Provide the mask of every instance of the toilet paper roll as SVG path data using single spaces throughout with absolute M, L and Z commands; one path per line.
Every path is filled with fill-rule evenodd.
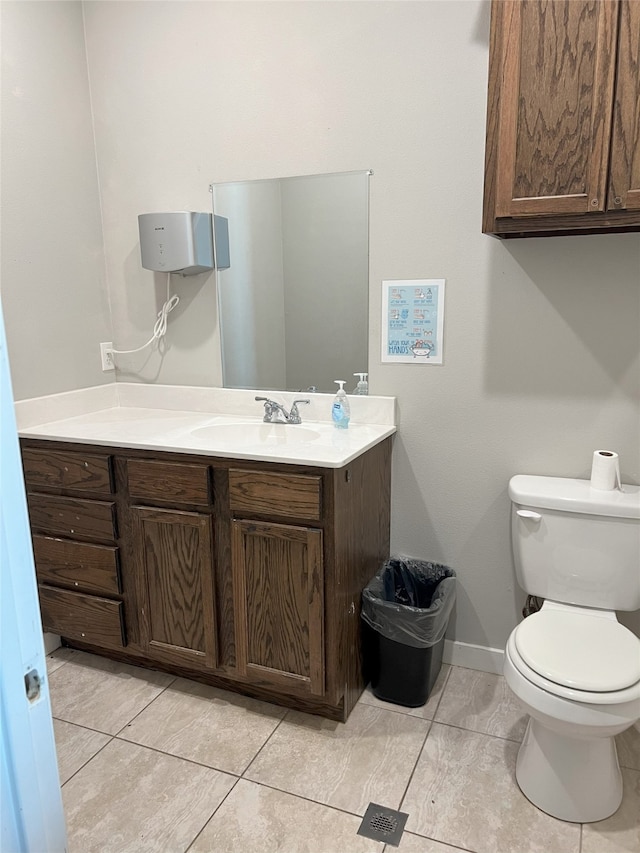
M 620 478 L 619 457 L 617 453 L 605 450 L 598 450 L 593 453 L 593 458 L 591 476 L 591 487 L 600 490 L 612 490 L 620 487 Z

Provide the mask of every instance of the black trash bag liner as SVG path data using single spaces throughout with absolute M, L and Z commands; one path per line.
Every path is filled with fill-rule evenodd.
M 388 639 L 416 648 L 427 648 L 435 645 L 443 638 L 455 599 L 456 575 L 452 569 L 444 565 L 402 557 L 394 557 L 387 561 L 365 588 L 362 595 L 362 619 L 374 630 Z

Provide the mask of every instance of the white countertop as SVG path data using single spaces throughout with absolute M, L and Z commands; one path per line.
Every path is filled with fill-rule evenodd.
M 153 450 L 334 468 L 342 467 L 396 431 L 394 398 L 368 397 L 349 397 L 352 409 L 351 422 L 347 430 L 335 428 L 329 417 L 333 394 L 294 394 L 285 392 L 236 391 L 113 383 L 117 387 L 105 386 L 15 403 L 19 434 L 22 438 L 34 438 L 148 450 Z M 253 399 L 257 394 L 268 396 L 289 407 L 294 398 L 310 398 L 311 404 L 300 407 L 303 423 L 299 425 L 262 423 L 263 407 Z M 384 422 L 372 424 L 371 417 Z

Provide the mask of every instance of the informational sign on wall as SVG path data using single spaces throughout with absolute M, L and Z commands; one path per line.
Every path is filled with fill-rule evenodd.
M 443 340 L 445 279 L 427 279 L 425 280 L 409 280 L 383 281 L 382 308 L 382 362 L 438 364 L 443 364 Z

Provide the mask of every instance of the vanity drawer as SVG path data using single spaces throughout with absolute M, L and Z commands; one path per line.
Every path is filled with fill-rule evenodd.
M 98 501 L 39 494 L 28 494 L 28 503 L 32 530 L 73 537 L 84 537 L 112 541 L 116 538 L 115 504 L 109 501 Z
M 121 647 L 125 646 L 125 639 L 122 602 L 60 589 L 46 585 L 39 585 L 39 595 L 43 629 L 68 638 L 100 646 Z
M 32 538 L 36 572 L 39 581 L 55 585 L 77 587 L 84 591 L 118 595 L 121 591 L 118 566 L 118 548 L 36 535 Z
M 42 450 L 29 447 L 22 451 L 23 466 L 25 481 L 29 488 L 58 488 L 72 491 L 106 493 L 113 493 L 113 481 L 111 456 L 71 451 L 58 451 Z
M 322 512 L 321 501 L 321 476 L 293 475 L 261 471 L 229 470 L 229 489 L 231 511 L 252 512 L 272 516 L 297 518 L 317 521 L 321 519 Z
M 209 466 L 186 463 L 171 463 L 143 460 L 128 460 L 127 465 L 129 494 L 134 500 L 167 501 L 173 504 L 179 503 L 201 505 L 208 505 L 210 501 L 209 478 Z

